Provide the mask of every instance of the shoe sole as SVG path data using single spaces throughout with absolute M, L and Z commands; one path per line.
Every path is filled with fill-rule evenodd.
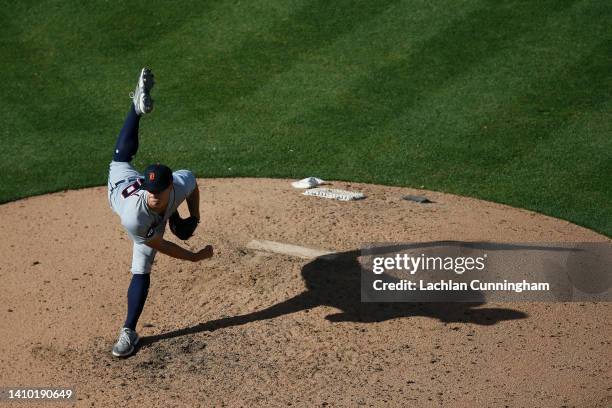
M 139 85 L 142 85 L 142 87 L 147 93 L 153 88 L 154 84 L 154 78 L 150 81 L 146 82 L 144 80 L 144 75 L 147 70 L 151 75 L 151 77 L 153 77 L 152 73 L 149 69 L 145 68 L 143 68 L 139 77 Z
M 149 94 L 155 83 L 153 75 L 149 68 L 143 68 L 139 76 L 138 83 L 138 87 L 143 89 L 142 101 L 145 109 L 140 109 L 142 113 L 146 114 L 150 113 L 153 109 L 153 100 Z M 144 79 L 146 71 L 151 75 L 151 81 L 145 81 Z
M 140 338 L 138 336 L 134 342 L 134 344 L 129 351 L 123 354 L 115 353 L 115 351 L 113 349 L 112 352 L 111 352 L 114 357 L 126 357 L 132 355 L 135 350 L 135 346 L 137 346 L 139 342 Z

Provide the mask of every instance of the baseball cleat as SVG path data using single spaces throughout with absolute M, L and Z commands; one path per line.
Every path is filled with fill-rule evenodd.
M 112 355 L 116 357 L 126 357 L 130 355 L 134 352 L 135 348 L 139 341 L 139 337 L 135 330 L 129 329 L 131 328 L 123 327 L 120 332 L 119 337 L 112 350 Z
M 153 101 L 150 95 L 150 92 L 154 85 L 154 76 L 151 70 L 145 67 L 141 71 L 139 76 L 137 85 L 134 92 L 130 93 L 130 97 L 132 98 L 136 112 L 139 115 L 150 113 L 153 109 Z

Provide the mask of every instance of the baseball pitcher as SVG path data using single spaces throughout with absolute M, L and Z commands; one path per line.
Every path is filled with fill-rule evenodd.
M 133 249 L 131 270 L 132 276 L 127 293 L 127 316 L 116 343 L 112 349 L 112 355 L 116 357 L 125 357 L 132 354 L 139 340 L 136 330 L 136 325 L 145 304 L 150 283 L 150 272 L 157 251 L 175 258 L 195 262 L 212 257 L 214 249 L 209 245 L 197 252 L 192 252 L 164 239 L 165 226 L 169 222 L 172 233 L 184 241 L 193 234 L 200 220 L 199 203 L 199 192 L 193 172 L 186 170 L 171 171 L 167 166 L 158 163 L 149 165 L 142 175 L 130 164 L 138 149 L 138 130 L 141 116 L 152 112 L 153 102 L 150 93 L 154 83 L 154 76 L 150 69 L 143 68 L 140 73 L 137 85 L 133 95 L 129 113 L 119 134 L 110 166 L 108 182 L 108 198 L 111 208 L 120 217 L 121 222 L 133 243 Z M 190 216 L 184 220 L 178 215 L 177 207 L 186 200 Z

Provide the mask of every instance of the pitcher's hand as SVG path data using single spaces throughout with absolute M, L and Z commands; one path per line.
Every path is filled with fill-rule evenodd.
M 213 255 L 213 249 L 212 245 L 207 245 L 205 248 L 195 253 L 194 252 L 193 262 L 197 262 L 202 260 L 211 258 Z

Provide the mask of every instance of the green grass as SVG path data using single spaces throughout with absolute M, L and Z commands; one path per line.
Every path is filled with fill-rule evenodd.
M 609 1 L 540 0 L 536 1 L 350 1 L 302 0 L 96 2 L 92 4 L 65 0 L 38 2 L 2 2 L 0 13 L 0 73 L 1 202 L 62 189 L 104 184 L 116 134 L 122 123 L 139 67 L 152 66 L 157 77 L 155 112 L 141 123 L 141 148 L 135 164 L 142 169 L 150 161 L 162 161 L 174 168 L 192 168 L 199 177 L 255 176 L 301 178 L 312 174 L 323 178 L 420 187 L 482 198 L 557 216 L 612 236 L 612 8 Z

